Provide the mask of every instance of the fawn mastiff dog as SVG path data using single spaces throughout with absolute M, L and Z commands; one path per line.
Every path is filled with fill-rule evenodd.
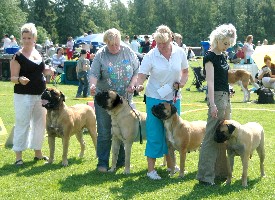
M 231 183 L 233 167 L 234 163 L 234 156 L 240 156 L 242 163 L 243 167 L 242 178 L 242 186 L 247 187 L 247 180 L 248 162 L 251 157 L 254 150 L 256 149 L 260 159 L 260 165 L 261 177 L 265 176 L 264 167 L 265 152 L 264 147 L 264 131 L 263 127 L 259 124 L 255 122 L 249 122 L 243 125 L 242 125 L 236 121 L 232 120 L 225 120 L 221 122 L 216 131 L 214 139 L 217 143 L 222 143 L 226 141 L 228 158 L 228 166 L 229 172 L 226 183 L 229 184 Z
M 67 106 L 65 103 L 65 98 L 64 94 L 60 91 L 54 88 L 47 88 L 42 94 L 41 98 L 42 100 L 42 106 L 47 109 L 46 124 L 46 128 L 48 135 L 48 140 L 50 152 L 49 163 L 52 163 L 54 159 L 55 145 L 55 137 L 61 137 L 63 146 L 62 165 L 67 167 L 68 163 L 67 157 L 70 137 L 75 134 L 77 139 L 80 143 L 81 149 L 79 157 L 83 157 L 85 148 L 85 144 L 82 132 L 83 128 L 87 128 L 93 141 L 95 148 L 97 144 L 96 119 L 95 114 L 93 108 L 89 106 L 84 104 L 80 104 L 72 106 Z
M 134 141 L 138 140 L 140 133 L 144 139 L 146 136 L 146 113 L 133 109 L 129 104 L 128 101 L 114 91 L 110 90 L 108 91 L 104 91 L 96 94 L 95 99 L 98 105 L 105 109 L 111 117 L 112 129 L 111 127 L 112 137 L 112 168 L 108 171 L 113 172 L 116 170 L 116 166 L 118 157 L 119 150 L 121 142 L 123 142 L 125 151 L 125 166 L 124 173 L 129 175 L 130 171 L 130 163 L 131 151 L 132 145 Z
M 164 126 L 166 130 L 166 135 L 168 143 L 168 151 L 172 158 L 171 169 L 170 175 L 173 176 L 174 172 L 175 161 L 174 156 L 174 149 L 178 150 L 180 154 L 180 172 L 179 176 L 182 177 L 184 176 L 186 156 L 187 152 L 191 151 L 196 150 L 200 147 L 205 134 L 206 125 L 206 121 L 197 121 L 189 122 L 183 119 L 178 115 L 176 107 L 172 104 L 164 102 L 159 104 L 152 107 L 152 111 L 153 115 L 164 122 Z
M 258 84 L 254 82 L 254 80 L 250 72 L 247 71 L 243 69 L 233 69 L 228 71 L 228 82 L 229 84 L 233 84 L 237 82 L 239 82 L 244 94 L 244 97 L 243 102 L 249 102 L 250 100 L 250 93 L 248 89 L 249 82 L 257 89 L 259 89 L 260 88 Z

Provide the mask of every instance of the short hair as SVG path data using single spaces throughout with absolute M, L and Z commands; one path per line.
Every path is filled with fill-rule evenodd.
M 109 29 L 104 33 L 103 40 L 106 44 L 110 44 L 108 43 L 113 42 L 117 37 L 120 41 L 121 39 L 121 35 L 120 31 L 114 28 L 110 28 L 112 29 Z
M 56 52 L 57 54 L 59 50 L 64 49 L 62 47 L 58 47 L 56 50 Z
M 236 32 L 236 28 L 231 24 L 224 24 L 216 27 L 216 29 L 211 32 L 210 37 L 209 35 L 211 48 L 212 49 L 216 48 L 218 41 L 222 40 L 226 38 L 229 38 L 230 40 L 230 45 L 233 46 L 236 44 L 237 35 Z
M 172 39 L 172 34 L 173 34 L 169 27 L 165 25 L 159 25 L 161 26 L 157 27 L 157 29 L 155 33 L 154 34 L 154 38 L 156 42 L 164 43 L 167 42 Z
M 253 38 L 253 35 L 248 35 L 246 38 L 246 42 L 247 42 Z
M 130 38 L 128 34 L 127 36 L 126 34 L 125 39 L 129 39 Z
M 137 38 L 137 35 L 135 35 L 133 36 L 134 40 L 137 40 L 138 36 Z
M 264 58 L 264 62 L 267 62 L 265 61 L 270 60 L 271 62 L 271 57 L 269 55 L 265 55 Z
M 35 39 L 36 37 L 37 39 L 37 30 L 34 23 L 28 23 L 24 24 L 21 28 L 21 35 L 23 35 L 23 33 L 31 33 Z
M 179 39 L 183 39 L 182 38 L 181 34 L 177 33 L 174 33 L 174 38 L 175 40 L 179 38 Z

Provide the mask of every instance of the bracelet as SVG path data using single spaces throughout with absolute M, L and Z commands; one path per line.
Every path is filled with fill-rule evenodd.
M 20 77 L 18 77 L 17 81 L 18 79 L 18 84 L 21 85 L 22 85 L 20 81 Z

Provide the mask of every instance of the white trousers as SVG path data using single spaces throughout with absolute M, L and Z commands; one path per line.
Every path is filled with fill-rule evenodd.
M 13 142 L 13 151 L 22 151 L 29 148 L 36 150 L 41 150 L 44 139 L 45 130 L 46 124 L 46 109 L 42 106 L 41 99 L 41 95 L 32 95 L 14 94 L 15 121 L 14 135 Z
M 272 78 L 268 77 L 264 77 L 262 78 L 262 82 L 264 86 L 264 87 L 272 89 L 275 89 L 275 82 L 272 82 L 271 84 L 270 79 Z

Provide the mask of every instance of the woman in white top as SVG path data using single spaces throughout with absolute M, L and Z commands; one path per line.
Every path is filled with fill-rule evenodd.
M 252 35 L 248 35 L 246 39 L 246 43 L 244 45 L 243 49 L 245 57 L 245 63 L 247 64 L 251 64 L 253 63 L 253 59 L 252 61 L 251 55 L 253 54 L 254 51 L 254 47 L 253 49 L 254 44 L 252 43 L 253 41 L 253 37 Z
M 65 63 L 66 59 L 64 55 L 63 56 L 64 52 L 63 48 L 59 47 L 60 48 L 57 48 L 56 54 L 53 55 L 51 63 L 55 70 L 60 73 L 63 73 L 64 61 Z
M 188 79 L 188 64 L 187 57 L 183 49 L 177 46 L 172 44 L 172 32 L 169 27 L 163 25 L 159 26 L 154 34 L 154 38 L 157 44 L 156 48 L 150 50 L 144 57 L 139 70 L 137 83 L 136 84 L 136 89 L 138 92 L 144 90 L 143 84 L 148 76 L 150 74 L 146 87 L 146 113 L 147 111 L 146 128 L 147 143 L 146 145 L 145 156 L 147 156 L 148 168 L 147 176 L 151 179 L 157 180 L 162 178 L 156 173 L 155 166 L 156 159 L 166 155 L 167 161 L 167 165 L 171 164 L 169 155 L 167 157 L 168 151 L 163 122 L 154 116 L 151 111 L 152 107 L 162 102 L 166 102 L 173 103 L 177 109 L 177 110 L 180 115 L 180 103 L 181 93 L 179 89 L 183 88 Z M 179 93 L 174 91 L 179 90 Z

